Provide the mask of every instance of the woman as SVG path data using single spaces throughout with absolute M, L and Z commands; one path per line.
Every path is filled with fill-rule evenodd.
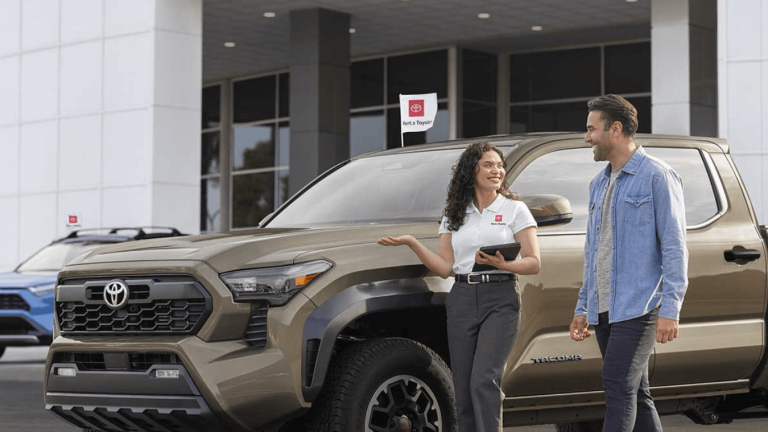
M 438 254 L 433 253 L 412 236 L 388 237 L 378 240 L 379 244 L 387 246 L 408 245 L 429 269 L 445 279 L 455 273 L 455 282 L 446 300 L 448 337 L 451 365 L 453 373 L 460 432 L 501 431 L 502 403 L 504 396 L 500 386 L 505 365 L 517 333 L 519 310 L 519 298 L 515 287 L 517 274 L 537 274 L 540 269 L 540 259 L 536 235 L 537 229 L 535 221 L 524 203 L 508 199 L 503 153 L 489 142 L 471 144 L 462 154 L 454 167 L 439 233 L 442 234 Z M 506 262 L 500 252 L 490 255 L 480 252 L 478 248 L 513 241 L 522 243 L 520 259 Z M 473 276 L 470 284 L 467 279 L 475 263 L 494 266 L 496 270 L 484 272 L 488 277 Z

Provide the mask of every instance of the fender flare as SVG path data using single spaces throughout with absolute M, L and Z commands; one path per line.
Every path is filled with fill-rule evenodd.
M 372 313 L 407 308 L 444 307 L 448 292 L 430 290 L 426 281 L 421 278 L 405 278 L 380 281 L 350 286 L 328 300 L 310 314 L 304 324 L 302 342 L 302 392 L 305 401 L 312 402 L 317 398 L 323 386 L 330 363 L 332 351 L 338 336 L 343 329 L 352 322 L 361 317 Z

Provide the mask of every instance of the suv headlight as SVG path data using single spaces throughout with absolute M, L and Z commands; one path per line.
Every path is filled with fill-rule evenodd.
M 243 270 L 226 273 L 219 275 L 222 280 L 232 292 L 235 301 L 245 301 L 266 300 L 274 306 L 279 306 L 284 304 L 318 277 L 333 267 L 330 262 L 320 260 L 288 266 Z
M 46 284 L 28 288 L 29 292 L 39 297 L 42 297 L 53 293 L 56 285 L 55 283 L 49 283 L 51 284 Z

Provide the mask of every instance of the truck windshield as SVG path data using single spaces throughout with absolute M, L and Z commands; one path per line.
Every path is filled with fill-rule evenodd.
M 364 158 L 352 161 L 321 180 L 280 211 L 266 226 L 271 227 L 303 226 L 354 223 L 367 223 L 401 221 L 432 221 L 439 222 L 446 200 L 447 187 L 451 177 L 452 166 L 456 163 L 463 149 L 446 149 L 442 150 L 392 154 Z

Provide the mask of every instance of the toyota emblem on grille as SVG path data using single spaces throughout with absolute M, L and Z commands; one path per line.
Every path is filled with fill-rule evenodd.
M 121 281 L 111 281 L 105 286 L 103 297 L 108 307 L 115 309 L 123 307 L 126 303 L 129 297 L 129 291 L 127 285 Z

